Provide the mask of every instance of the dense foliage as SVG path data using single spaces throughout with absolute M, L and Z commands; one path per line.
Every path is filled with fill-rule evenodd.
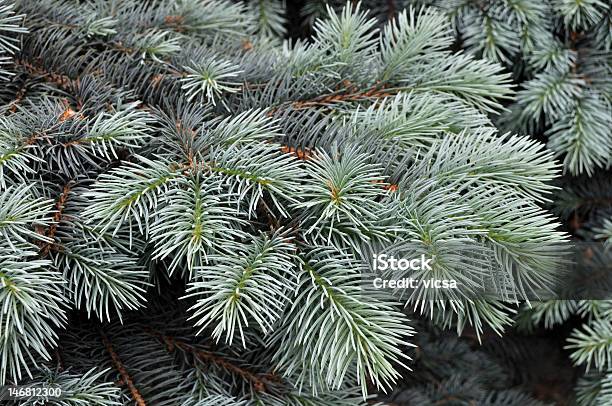
M 306 38 L 287 41 L 286 6 L 272 1 L 232 2 L 222 0 L 132 1 L 0 1 L 0 49 L 2 53 L 0 137 L 0 382 L 55 383 L 63 388 L 64 396 L 50 404 L 315 405 L 365 404 L 370 395 L 386 392 L 390 401 L 432 405 L 447 400 L 496 405 L 539 404 L 515 385 L 499 355 L 472 348 L 443 331 L 473 332 L 477 341 L 489 331 L 501 334 L 514 323 L 522 301 L 556 285 L 568 239 L 548 210 L 561 171 L 590 174 L 610 164 L 609 103 L 609 32 L 602 28 L 563 42 L 555 32 L 594 26 L 610 16 L 607 6 L 593 0 L 587 9 L 553 8 L 517 1 L 449 7 L 450 2 L 383 9 L 362 4 L 333 4 L 321 14 L 316 1 L 301 8 Z M 434 256 L 433 269 L 415 276 L 457 280 L 459 290 L 420 288 L 410 292 L 374 288 L 371 255 L 381 252 L 398 256 Z M 610 368 L 609 319 L 597 317 L 572 337 L 576 362 Z M 518 34 L 535 26 L 553 44 L 587 44 L 589 63 L 577 63 L 579 53 L 555 53 L 543 64 L 532 39 L 507 39 L 504 28 Z M 605 301 L 560 302 L 561 309 L 541 302 L 527 312 L 529 317 L 593 310 L 598 315 L 612 315 Z M 581 383 L 583 401 L 604 401 L 610 390 L 601 374 L 589 373 Z M 518 5 L 501 29 L 487 16 L 504 12 L 503 4 Z M 498 43 L 478 37 L 479 18 L 491 25 Z M 549 135 L 549 150 L 526 131 Z M 610 231 L 610 220 L 595 228 L 598 238 Z M 528 79 L 515 95 L 511 79 Z M 457 32 L 468 50 L 457 51 Z M 407 271 L 383 276 L 402 279 Z M 601 348 L 590 345 L 599 333 Z M 487 368 L 471 372 L 476 361 Z M 497 130 L 516 123 L 511 133 Z M 575 124 L 577 116 L 594 122 Z M 559 22 L 555 13 L 571 16 Z

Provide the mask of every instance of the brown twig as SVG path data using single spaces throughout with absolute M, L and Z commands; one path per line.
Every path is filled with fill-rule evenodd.
M 399 185 L 391 183 L 386 183 L 382 180 L 375 180 L 371 183 L 382 184 L 382 189 L 392 192 L 396 192 L 398 189 L 399 191 Z
M 335 103 L 344 102 L 359 101 L 371 99 L 376 99 L 394 96 L 397 91 L 377 84 L 369 89 L 361 91 L 348 81 L 343 81 L 344 89 L 339 89 L 334 93 L 322 95 L 306 100 L 299 100 L 279 105 L 268 110 L 266 114 L 269 117 L 273 117 L 275 113 L 284 107 L 289 106 L 296 110 L 305 109 L 317 106 L 326 106 Z
M 46 71 L 45 69 L 41 67 L 20 59 L 16 59 L 15 64 L 20 66 L 26 70 L 30 75 L 42 77 L 45 81 L 56 84 L 61 88 L 66 89 L 72 89 L 78 84 L 78 80 L 72 80 L 69 76 Z
M 390 21 L 393 17 L 394 18 L 396 12 L 396 8 L 395 1 L 393 0 L 387 0 L 387 17 Z
M 21 104 L 21 103 L 24 98 L 27 91 L 27 89 L 25 85 L 19 89 L 15 96 L 15 98 L 11 103 L 10 113 L 15 113 L 17 110 L 19 104 Z
M 342 102 L 358 101 L 367 99 L 388 97 L 393 96 L 393 93 L 387 89 L 382 88 L 378 86 L 376 86 L 364 91 L 353 90 L 346 93 L 336 93 L 317 97 L 313 99 L 293 102 L 292 107 L 297 110 L 318 106 L 324 106 L 335 103 Z
M 72 109 L 72 107 L 67 99 L 65 99 L 61 102 L 64 106 L 64 110 L 60 116 L 59 116 L 58 120 L 60 123 L 68 120 L 75 119 L 79 119 L 81 120 L 87 118 L 81 113 L 79 114 L 78 115 L 76 111 Z
M 169 15 L 164 18 L 164 23 L 168 25 L 179 25 L 184 23 L 184 17 L 181 15 Z
M 303 160 L 307 160 L 312 158 L 314 154 L 310 149 L 304 148 L 305 149 L 300 148 L 296 148 L 285 145 L 281 146 L 281 152 L 291 154 L 297 157 L 298 159 Z
M 204 350 L 184 341 L 171 337 L 150 329 L 145 329 L 145 332 L 155 337 L 161 341 L 166 345 L 169 352 L 172 352 L 177 349 L 190 354 L 203 361 L 209 363 L 213 363 L 232 373 L 236 374 L 252 384 L 254 389 L 258 392 L 266 392 L 266 378 L 271 374 L 262 375 L 258 375 L 232 363 L 221 356 L 209 351 Z
M 53 240 L 62 217 L 66 202 L 71 189 L 71 184 L 66 184 L 63 188 L 62 192 L 59 197 L 56 203 L 56 210 L 53 216 L 53 224 L 45 231 L 39 229 L 39 233 L 50 239 Z M 41 244 L 41 255 L 46 256 L 51 249 L 55 247 L 55 243 L 52 241 Z
M 112 346 L 111 342 L 105 334 L 101 330 L 100 332 L 102 339 L 103 343 L 112 360 L 113 364 L 115 368 L 119 373 L 121 377 L 120 382 L 122 381 L 128 388 L 133 398 L 138 406 L 146 406 L 145 400 L 141 395 L 134 383 L 126 368 L 125 368 L 118 355 Z

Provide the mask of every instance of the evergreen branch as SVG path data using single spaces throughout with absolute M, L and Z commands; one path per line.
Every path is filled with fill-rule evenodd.
M 97 246 L 87 241 L 83 243 L 67 242 L 62 245 L 62 250 L 54 258 L 54 262 L 58 269 L 62 271 L 67 284 L 68 296 L 77 309 L 86 308 L 88 316 L 93 311 L 102 320 L 106 314 L 106 319 L 110 321 L 111 315 L 110 311 L 114 309 L 121 319 L 122 309 L 134 310 L 141 306 L 145 300 L 144 296 L 148 273 L 142 266 L 137 264 L 135 257 L 117 253 L 110 246 L 105 246 L 105 251 L 101 254 Z
M 604 239 L 606 240 L 607 244 L 612 244 L 612 219 L 605 219 L 601 227 L 596 229 L 597 235 L 596 233 L 595 238 Z
M 518 391 L 503 391 L 504 369 L 479 357 L 470 362 L 491 373 L 491 382 L 462 361 L 441 363 L 447 376 L 425 368 L 424 376 L 404 373 L 412 329 L 389 292 L 370 287 L 370 252 L 407 251 L 436 256 L 435 269 L 418 275 L 460 280 L 463 292 L 419 292 L 407 301 L 415 311 L 432 319 L 418 330 L 456 329 L 460 334 L 469 324 L 481 340 L 485 326 L 498 335 L 510 323 L 515 301 L 548 288 L 555 278 L 567 237 L 539 204 L 549 199 L 559 169 L 542 145 L 523 136 L 499 135 L 487 114 L 500 112 L 511 95 L 510 76 L 498 65 L 453 51 L 462 45 L 487 58 L 511 62 L 515 78 L 530 78 L 513 110 L 528 109 L 514 124 L 549 132 L 559 154 L 568 153 L 569 145 L 591 140 L 575 160 L 594 168 L 607 167 L 602 126 L 591 123 L 608 109 L 607 19 L 610 10 L 587 0 L 568 22 L 581 29 L 570 32 L 553 7 L 524 0 L 427 2 L 442 9 L 412 9 L 397 13 L 404 2 L 327 3 L 329 17 L 316 22 L 313 38 L 283 43 L 273 33 L 283 32 L 283 5 L 269 1 L 83 2 L 18 1 L 15 11 L 26 16 L 30 35 L 24 36 L 17 66 L 1 66 L 13 76 L 0 95 L 5 105 L 0 122 L 0 238 L 0 353 L 0 375 L 16 381 L 49 359 L 57 338 L 52 331 L 65 326 L 64 302 L 70 301 L 76 316 L 62 338 L 63 379 L 78 379 L 98 364 L 115 368 L 103 380 L 122 379 L 124 401 L 165 405 L 339 405 L 368 403 L 368 392 L 393 388 L 392 399 L 420 404 L 467 403 L 538 403 Z M 217 352 L 183 338 L 193 335 L 192 322 L 204 335 L 233 344 L 239 332 L 243 349 L 224 346 Z M 577 219 L 595 235 L 610 213 L 603 203 Z M 581 316 L 608 319 L 606 306 L 585 300 L 574 309 Z M 110 322 L 107 333 L 89 333 L 91 313 Z M 154 312 L 155 322 L 165 333 L 142 333 L 142 324 Z M 111 387 L 97 379 L 82 381 L 97 394 Z M 190 305 L 174 302 L 185 282 Z M 606 187 L 586 197 L 600 204 Z M 496 296 L 469 298 L 465 295 L 491 290 Z M 567 316 L 562 308 L 548 312 L 556 319 Z M 452 42 L 451 28 L 463 35 L 463 41 Z M 379 33 L 388 15 L 398 16 Z M 21 32 L 5 33 L 16 44 Z M 0 22 L 8 13 L 0 0 Z M 132 315 L 146 299 L 150 306 Z M 60 198 L 47 201 L 49 189 Z M 535 49 L 543 61 L 531 61 Z M 5 34 L 0 24 L 0 49 Z
M 91 155 L 100 155 L 109 160 L 118 158 L 116 150 L 117 147 L 138 148 L 149 135 L 147 126 L 148 127 L 152 121 L 150 116 L 144 111 L 135 110 L 139 103 L 133 103 L 128 105 L 122 110 L 110 114 L 102 113 L 93 118 L 93 124 L 89 127 L 84 135 L 75 139 L 62 143 L 63 148 L 73 147 L 77 155 L 83 147 Z
M 447 132 L 457 133 L 466 128 L 474 129 L 491 126 L 489 119 L 478 111 L 458 101 L 446 99 L 442 96 L 425 93 L 412 92 L 410 93 L 400 93 L 395 96 L 384 99 L 364 110 L 356 109 L 347 118 L 347 122 L 353 125 L 356 132 L 362 132 L 371 131 L 375 137 L 397 142 L 402 148 L 431 148 L 436 141 L 444 137 Z
M 148 233 L 150 219 L 149 210 L 154 209 L 158 203 L 158 197 L 162 191 L 167 191 L 170 183 L 181 176 L 181 172 L 173 168 L 172 164 L 164 161 L 156 162 L 143 157 L 137 157 L 142 164 L 129 163 L 106 174 L 102 174 L 91 190 L 84 195 L 94 201 L 83 213 L 84 218 L 89 218 L 88 223 L 96 222 L 102 234 L 114 226 L 113 235 L 117 233 L 120 227 L 126 222 L 130 224 L 135 221 L 141 234 Z
M 179 38 L 174 36 L 172 32 L 159 29 L 151 29 L 147 32 L 143 33 L 139 33 L 132 37 L 127 44 L 126 51 L 129 53 L 138 53 L 142 59 L 149 58 L 158 63 L 164 63 L 163 58 L 167 58 L 172 55 L 180 51 Z
M 460 29 L 461 34 L 466 50 L 470 53 L 480 54 L 485 58 L 492 61 L 498 61 L 506 63 L 511 62 L 511 58 L 518 53 L 520 44 L 520 32 L 506 19 L 502 18 L 498 18 L 490 11 L 494 10 L 478 11 L 474 11 L 463 14 Z M 494 6 L 489 9 L 494 9 Z
M 21 379 L 23 369 L 31 377 L 30 367 L 37 364 L 35 355 L 47 361 L 51 359 L 48 348 L 55 345 L 57 338 L 54 328 L 64 327 L 66 320 L 64 309 L 64 298 L 61 293 L 62 277 L 50 267 L 50 261 L 36 259 L 36 252 L 29 250 L 27 246 L 23 246 L 8 248 L 0 244 L 0 301 L 3 305 L 0 315 L 0 351 L 3 355 L 0 359 L 0 383 L 6 382 L 7 376 L 15 381 Z
M 522 108 L 521 117 L 530 117 L 534 119 L 538 119 L 542 113 L 551 121 L 557 119 L 567 111 L 569 106 L 568 101 L 581 96 L 583 90 L 584 80 L 570 73 L 559 71 L 547 71 L 538 75 L 533 79 L 523 84 L 523 89 L 517 93 L 518 104 Z
M 400 375 L 394 365 L 406 367 L 403 362 L 409 357 L 396 349 L 400 346 L 407 345 L 405 338 L 412 335 L 412 330 L 402 315 L 393 311 L 390 303 L 385 301 L 378 291 L 367 291 L 359 286 L 360 266 L 349 256 L 330 248 L 310 249 L 307 257 L 300 259 L 301 268 L 295 299 L 282 326 L 270 340 L 282 349 L 274 357 L 285 377 L 296 372 L 298 385 L 305 384 L 312 387 L 313 394 L 326 388 L 339 388 L 345 377 L 349 368 L 356 367 L 357 380 L 362 386 L 362 392 L 365 397 L 368 389 L 363 384 L 370 378 L 378 388 L 390 385 Z
M 245 204 L 248 215 L 253 216 L 255 211 L 265 192 L 269 193 L 275 207 L 282 215 L 287 216 L 284 201 L 296 202 L 295 194 L 299 188 L 298 180 L 303 176 L 299 168 L 299 161 L 291 156 L 280 152 L 279 145 L 262 141 L 242 144 L 235 143 L 225 148 L 215 148 L 210 153 L 210 161 L 207 165 L 209 170 L 222 176 L 225 180 L 228 194 L 238 194 L 238 202 Z
M 610 110 L 610 104 L 597 94 L 591 94 L 576 99 L 575 103 L 565 115 L 558 117 L 546 134 L 549 138 L 548 146 L 558 155 L 565 155 L 564 164 L 574 175 L 586 172 L 589 176 L 598 167 L 603 168 L 609 164 L 609 158 L 612 147 L 612 140 L 609 136 L 609 130 L 612 120 L 606 112 Z
M 577 329 L 573 331 L 571 336 L 567 340 L 568 344 L 564 347 L 573 351 L 570 357 L 577 365 L 586 365 L 587 369 L 592 366 L 594 366 L 601 371 L 602 370 L 610 369 L 612 362 L 612 321 L 605 319 L 592 321 L 592 323 L 583 325 L 582 331 Z
M 376 200 L 385 194 L 382 171 L 380 166 L 368 162 L 368 156 L 357 149 L 347 149 L 341 153 L 335 153 L 333 157 L 323 151 L 318 151 L 314 158 L 306 162 L 306 169 L 308 176 L 305 180 L 306 188 L 300 194 L 300 202 L 294 206 L 301 211 L 301 226 L 304 230 L 303 235 L 310 243 L 320 242 L 326 245 L 347 246 L 357 247 L 360 241 L 367 241 L 378 238 L 384 238 L 385 233 L 379 223 L 379 219 L 385 218 L 385 207 Z
M 240 83 L 234 79 L 242 72 L 239 68 L 228 61 L 217 61 L 213 59 L 203 64 L 191 64 L 194 66 L 183 66 L 183 69 L 187 72 L 184 78 L 181 79 L 182 85 L 182 89 L 186 91 L 187 100 L 190 101 L 196 98 L 196 97 L 203 101 L 209 101 L 215 104 L 217 99 L 220 98 L 223 92 L 234 93 L 240 91 Z
M 289 292 L 295 287 L 291 272 L 294 267 L 292 260 L 294 247 L 287 238 L 278 232 L 270 236 L 264 234 L 253 239 L 252 243 L 238 250 L 245 252 L 239 257 L 220 255 L 210 256 L 207 264 L 196 269 L 195 275 L 187 289 L 188 297 L 195 297 L 198 301 L 189 309 L 194 312 L 190 319 L 195 319 L 195 326 L 200 328 L 199 333 L 213 324 L 212 337 L 219 341 L 224 333 L 226 343 L 231 345 L 237 328 L 241 336 L 242 344 L 246 349 L 245 330 L 252 322 L 256 323 L 264 335 L 272 331 L 276 322 L 280 317 L 285 306 L 289 301 Z
M 428 154 L 433 157 L 422 160 L 431 166 L 426 171 L 440 182 L 460 185 L 460 188 L 468 188 L 472 185 L 479 185 L 487 189 L 495 186 L 504 188 L 511 185 L 513 191 L 529 198 L 539 201 L 545 200 L 544 196 L 554 189 L 550 182 L 558 172 L 558 167 L 551 159 L 551 152 L 545 150 L 543 145 L 527 137 L 513 135 L 498 136 L 493 129 L 481 128 L 473 132 L 464 131 L 455 137 L 447 137 Z
M 222 145 L 228 147 L 235 145 L 241 145 L 254 143 L 258 141 L 268 141 L 282 137 L 278 127 L 278 121 L 271 118 L 264 110 L 258 109 L 254 109 L 241 112 L 241 113 L 213 121 L 213 127 L 206 133 L 208 143 L 215 145 Z
M 284 1 L 258 0 L 251 0 L 249 3 L 249 8 L 254 15 L 255 15 L 258 22 L 258 34 L 264 37 L 284 37 L 287 31 L 285 26 L 287 22 L 286 16 L 286 5 Z
M 206 39 L 214 35 L 243 38 L 248 36 L 256 30 L 256 25 L 252 17 L 243 3 L 236 3 L 227 0 L 211 1 L 205 3 L 191 2 L 183 2 L 175 6 L 174 22 L 168 21 L 175 25 L 176 29 L 182 33 L 191 34 L 202 39 Z
M 11 183 L 10 174 L 18 178 L 35 171 L 31 167 L 31 162 L 39 162 L 43 160 L 33 153 L 35 138 L 31 137 L 26 138 L 22 136 L 20 129 L 15 126 L 7 117 L 0 117 L 0 190 L 5 188 Z
M 531 293 L 537 295 L 538 289 L 546 289 L 554 285 L 558 280 L 557 268 L 566 261 L 567 249 L 567 238 L 565 234 L 556 230 L 559 225 L 554 223 L 552 218 L 539 207 L 532 203 L 516 203 L 507 205 L 503 209 L 481 208 L 482 226 L 488 230 L 486 241 L 493 248 L 497 262 L 506 275 L 511 278 L 512 284 L 519 296 L 527 300 Z M 478 193 L 474 196 L 475 200 L 486 201 L 490 202 L 493 198 L 488 191 L 485 195 Z
M 567 321 L 572 314 L 576 313 L 578 309 L 578 305 L 576 301 L 568 300 L 548 300 L 550 301 L 532 303 L 530 311 L 533 323 L 538 324 L 543 320 L 546 328 L 552 328 L 556 325 Z
M 599 0 L 554 0 L 553 4 L 556 10 L 564 19 L 565 24 L 574 29 L 576 29 L 589 26 L 598 22 L 603 16 L 610 6 L 604 2 Z
M 361 12 L 359 3 L 354 9 L 347 3 L 339 16 L 331 7 L 328 7 L 328 18 L 325 20 L 318 20 L 315 24 L 314 28 L 315 34 L 315 43 L 319 48 L 329 50 L 334 61 L 341 66 L 341 70 L 345 74 L 352 71 L 374 53 L 374 45 L 376 41 L 373 28 L 376 20 L 367 18 L 367 12 Z M 345 77 L 342 73 L 340 77 Z
M 16 187 L 11 187 L 0 193 L 0 234 L 3 238 L 3 246 L 6 245 L 16 251 L 16 244 L 30 243 L 28 239 L 32 239 L 46 243 L 50 243 L 53 241 L 50 237 L 43 235 L 37 231 L 36 227 L 47 227 L 52 220 L 48 215 L 51 210 L 52 205 L 52 201 L 39 197 L 34 197 L 35 184 L 32 184 L 20 189 Z
M 410 70 L 409 65 L 416 63 L 422 63 L 423 59 L 431 60 L 441 56 L 441 51 L 447 49 L 452 42 L 451 30 L 444 16 L 431 8 L 423 8 L 417 11 L 412 8 L 401 11 L 396 18 L 391 20 L 385 27 L 380 40 L 380 49 L 381 67 L 379 75 L 380 80 L 384 82 L 396 78 L 405 77 L 406 72 Z
M 612 371 L 605 371 L 601 372 L 597 371 L 590 371 L 582 377 L 580 377 L 576 385 L 577 401 L 581 404 L 594 406 L 604 404 L 612 400 L 612 388 L 609 382 L 612 377 Z
M 502 72 L 502 66 L 482 60 L 476 60 L 469 56 L 459 53 L 439 57 L 427 64 L 417 64 L 407 71 L 405 75 L 400 81 L 400 85 L 406 88 L 421 91 L 439 92 L 457 97 L 486 113 L 496 113 L 503 109 L 500 100 L 509 99 L 512 93 L 510 89 L 510 75 Z
M 577 52 L 567 48 L 561 42 L 554 41 L 549 44 L 540 45 L 540 47 L 534 50 L 529 59 L 529 63 L 538 70 L 549 71 L 567 71 L 577 63 Z
M 221 179 L 217 177 L 206 177 L 198 173 L 188 178 L 178 178 L 162 199 L 159 207 L 155 212 L 155 218 L 150 225 L 150 241 L 155 244 L 157 251 L 153 259 L 163 259 L 169 256 L 173 258 L 169 266 L 171 274 L 180 264 L 186 264 L 188 272 L 192 273 L 195 267 L 202 265 L 208 261 L 208 257 L 215 251 L 223 248 L 224 243 L 229 244 L 230 239 L 243 237 L 244 234 L 239 227 L 247 222 L 239 218 L 231 219 L 239 213 L 231 207 L 237 204 L 237 197 L 223 192 Z
M 20 25 L 25 15 L 21 14 L 16 14 L 14 10 L 15 5 L 3 0 L 0 4 L 0 52 L 12 54 L 19 50 L 18 44 L 19 40 L 14 34 L 24 34 L 29 31 L 24 27 Z

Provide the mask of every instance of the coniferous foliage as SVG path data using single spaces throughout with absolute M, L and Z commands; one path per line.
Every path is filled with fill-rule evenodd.
M 571 322 L 573 317 L 579 320 L 566 341 L 572 362 L 585 368 L 576 388 L 578 404 L 603 405 L 612 403 L 612 389 L 610 385 L 612 350 L 612 313 L 609 277 L 612 260 L 609 244 L 612 233 L 612 207 L 610 173 L 612 154 L 612 7 L 605 1 L 552 0 L 539 2 L 523 1 L 452 2 L 440 0 L 417 2 L 430 5 L 445 13 L 455 29 L 457 41 L 467 53 L 502 63 L 512 71 L 518 88 L 516 99 L 498 121 L 501 127 L 521 133 L 528 133 L 547 141 L 547 146 L 563 162 L 565 175 L 559 184 L 562 189 L 554 195 L 554 208 L 575 238 L 577 262 L 581 264 L 572 276 L 571 285 L 583 291 L 573 300 L 553 300 L 526 306 L 518 319 L 551 327 Z
M 285 4 L 270 1 L 232 2 L 222 0 L 138 1 L 21 1 L 0 3 L 0 48 L 6 57 L 0 126 L 0 381 L 57 384 L 65 393 L 50 404 L 311 405 L 365 404 L 374 392 L 393 393 L 401 381 L 411 387 L 397 395 L 410 404 L 456 399 L 490 405 L 539 404 L 526 393 L 490 382 L 485 373 L 466 376 L 437 375 L 418 360 L 411 347 L 437 345 L 438 329 L 504 332 L 522 301 L 554 283 L 568 241 L 552 215 L 545 208 L 561 169 L 544 145 L 528 136 L 500 132 L 491 120 L 514 98 L 510 76 L 500 64 L 450 49 L 456 39 L 446 14 L 431 7 L 396 8 L 390 21 L 381 23 L 380 10 L 349 3 L 327 10 L 313 22 L 310 38 L 285 42 Z M 374 288 L 371 255 L 378 252 L 436 257 L 432 269 L 420 277 L 458 280 L 458 290 L 418 289 L 410 293 Z M 453 368 L 469 364 L 475 355 L 456 339 L 438 343 L 449 354 L 465 354 Z M 580 387 L 597 385 L 589 374 Z M 610 361 L 602 354 L 595 361 L 599 367 Z M 492 371 L 500 368 L 494 360 L 487 363 Z

